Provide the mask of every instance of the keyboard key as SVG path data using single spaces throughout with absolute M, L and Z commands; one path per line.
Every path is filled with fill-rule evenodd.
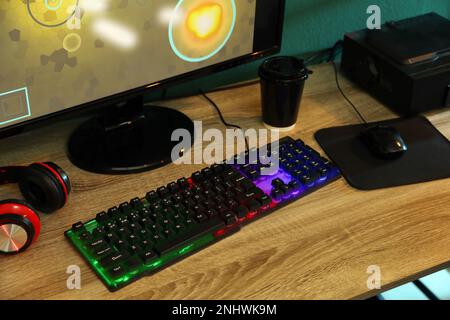
M 105 231 L 114 231 L 116 230 L 118 226 L 117 225 L 114 221 L 115 220 L 110 220 L 105 223 L 104 224 Z
M 132 233 L 133 234 L 131 234 L 127 237 L 127 241 L 130 243 L 137 243 L 139 239 L 137 235 Z
M 126 273 L 126 270 L 121 266 L 116 266 L 112 268 L 107 272 L 109 273 L 111 277 L 115 279 L 120 277 Z
M 202 182 L 204 178 L 201 172 L 197 171 L 198 172 L 195 172 L 192 176 L 193 181 L 198 183 Z
M 285 195 L 290 195 L 290 189 L 288 185 L 284 185 L 279 188 L 283 193 Z
M 206 178 L 208 178 L 212 177 L 213 173 L 213 172 L 210 168 L 206 168 L 201 171 L 203 176 Z
M 142 204 L 141 199 L 137 197 L 133 198 L 130 202 L 131 206 L 135 209 L 141 208 L 140 207 Z
M 142 229 L 138 232 L 138 236 L 139 235 L 141 239 L 145 239 L 148 238 L 149 234 L 149 233 L 146 229 Z
M 137 268 L 142 265 L 142 260 L 137 256 L 133 256 L 129 258 L 125 264 L 126 264 L 128 268 L 132 270 L 133 269 Z
M 230 210 L 225 204 L 221 204 L 217 205 L 215 209 L 221 214 Z
M 101 265 L 106 268 L 111 266 L 116 265 L 124 260 L 124 258 L 122 254 L 117 252 L 115 253 L 113 253 L 101 259 L 100 262 Z
M 189 184 L 186 178 L 182 178 L 178 180 L 177 181 L 177 182 L 179 186 L 181 189 L 185 189 L 189 187 Z
M 159 197 L 156 191 L 151 191 L 146 194 L 146 199 L 149 203 L 153 203 L 159 200 Z
M 256 211 L 261 208 L 261 204 L 262 205 L 259 201 L 253 199 L 249 201 L 248 200 L 247 205 L 250 211 Z
M 260 172 L 257 170 L 252 170 L 248 172 L 247 175 L 250 179 L 254 180 L 259 178 L 260 176 Z
M 295 141 L 295 144 L 297 147 L 301 147 L 300 148 L 305 146 L 304 142 L 302 140 L 298 139 Z
M 116 233 L 112 232 L 110 232 L 105 235 L 105 240 L 110 243 L 114 243 L 120 240 L 119 239 L 119 238 Z
M 129 212 L 133 209 L 132 208 L 128 202 L 125 202 L 119 205 L 119 207 L 120 211 L 124 214 L 126 215 L 130 213 Z
M 151 235 L 147 234 L 147 237 L 138 244 L 143 248 L 143 250 L 150 249 L 153 244 L 153 242 L 149 239 L 147 238 Z
M 120 227 L 128 227 L 130 223 L 130 221 L 125 217 L 120 217 L 117 221 L 117 223 L 120 229 Z
M 183 226 L 182 224 L 175 224 L 177 225 L 173 225 L 175 226 L 173 227 L 176 233 L 178 233 L 182 231 L 184 227 Z
M 304 176 L 300 178 L 301 183 L 309 187 L 313 186 L 314 184 L 314 180 L 312 180 L 311 176 L 308 174 L 304 175 Z
M 79 236 L 79 238 L 83 241 L 87 242 L 93 239 L 92 235 L 90 235 L 92 234 L 86 231 L 83 231 Z
M 99 227 L 95 228 L 92 234 L 94 238 L 99 239 L 99 238 L 103 238 L 106 233 L 105 229 L 102 227 Z
M 326 178 L 328 174 L 328 169 L 324 167 L 320 167 L 316 168 L 316 169 L 319 174 L 321 178 Z
M 115 247 L 119 250 L 121 250 L 127 248 L 129 245 L 130 244 L 126 241 L 122 239 L 117 240 L 114 244 L 113 243 L 114 247 Z
M 129 247 L 129 251 L 132 255 L 136 254 L 140 254 L 142 250 L 142 249 L 139 245 L 135 244 L 133 244 Z
M 173 232 L 171 228 L 164 228 L 162 233 L 164 238 L 169 239 L 173 234 Z
M 281 200 L 284 195 L 284 192 L 282 190 L 278 189 L 273 189 L 271 193 L 271 195 L 274 199 L 279 200 Z
M 143 259 L 144 264 L 147 264 L 156 258 L 157 258 L 157 256 L 153 251 L 149 250 L 150 251 L 146 251 L 141 255 L 142 261 Z
M 247 207 L 242 205 L 240 206 L 233 211 L 236 213 L 236 214 L 238 218 L 243 218 L 247 215 L 249 211 Z
M 274 188 L 278 188 L 284 185 L 284 181 L 280 180 L 282 179 L 277 178 L 275 179 L 271 182 L 271 184 Z
M 129 223 L 133 223 L 139 221 L 141 219 L 137 212 L 134 211 L 132 212 L 127 216 L 127 220 L 131 222 Z
M 315 157 L 319 158 L 322 156 L 319 153 L 310 147 L 308 146 L 305 147 L 305 148 L 309 153 Z
M 84 229 L 84 224 L 82 222 L 78 222 L 74 224 L 73 223 L 72 230 L 72 231 L 77 232 L 83 229 Z
M 237 221 L 236 215 L 232 212 L 230 211 L 223 213 L 222 217 L 224 221 L 227 226 L 235 224 Z
M 169 189 L 170 193 L 174 194 L 178 192 L 180 189 L 179 185 L 175 182 L 171 182 L 173 183 L 168 184 L 167 188 Z
M 292 180 L 288 185 L 290 193 L 291 192 L 296 191 L 300 189 L 301 186 L 300 183 L 295 180 Z
M 231 200 L 228 200 L 226 204 L 227 204 L 228 207 L 232 209 L 239 206 L 239 203 L 233 199 L 229 199 Z
M 142 230 L 142 226 L 139 223 L 135 222 L 131 222 L 133 223 L 130 223 L 128 227 L 132 233 L 137 234 Z
M 254 183 L 247 179 L 245 179 L 240 182 L 240 186 L 246 191 L 248 191 L 254 188 L 255 187 Z
M 113 252 L 112 248 L 108 246 L 104 247 L 101 247 L 94 250 L 94 256 L 99 259 Z
M 158 187 L 157 191 L 160 198 L 164 198 L 170 194 L 169 190 L 165 187 L 164 186 L 159 188 Z
M 119 227 L 116 231 L 116 232 L 121 239 L 123 239 L 127 237 L 131 234 L 131 232 L 127 227 L 123 226 L 121 227 Z
M 93 240 L 91 243 L 90 241 L 89 248 L 94 249 L 101 247 L 103 247 L 107 246 L 107 244 L 104 239 L 96 239 L 98 240 Z
M 113 207 L 107 210 L 109 211 L 107 213 L 109 217 L 115 219 L 118 215 L 120 213 L 118 208 L 117 207 Z
M 171 210 L 171 206 L 172 207 L 174 203 L 173 202 L 170 198 L 166 198 L 161 201 L 162 208 L 163 206 L 162 212 L 165 213 L 168 211 L 166 210 Z
M 318 181 L 321 177 L 319 173 L 317 171 L 313 170 L 312 170 L 309 175 L 312 181 L 314 182 Z
M 152 241 L 156 242 L 154 243 L 159 243 L 162 239 L 162 237 L 158 234 L 154 234 L 152 237 Z
M 96 220 L 98 223 L 102 223 L 108 220 L 109 218 L 106 212 L 103 211 L 103 212 L 98 213 L 96 216 Z
M 259 199 L 261 202 L 263 206 L 264 206 L 268 205 L 272 203 L 272 199 L 268 196 L 264 194 L 265 195 L 262 195 Z
M 223 171 L 223 167 L 222 166 L 218 164 L 215 164 L 211 167 L 214 172 L 214 173 L 219 174 Z
M 207 216 L 201 213 L 197 213 L 199 214 L 194 215 L 194 219 L 198 222 L 200 223 L 206 221 L 208 219 Z
M 209 219 L 210 218 L 216 216 L 220 215 L 219 214 L 215 209 L 207 209 L 206 212 L 205 212 Z

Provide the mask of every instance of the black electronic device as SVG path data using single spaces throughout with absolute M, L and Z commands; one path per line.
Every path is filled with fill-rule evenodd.
M 401 115 L 412 115 L 440 108 L 450 107 L 450 21 L 434 13 L 395 22 L 389 22 L 382 26 L 381 30 L 363 30 L 346 34 L 343 46 L 342 69 L 347 77 Z
M 252 222 L 327 185 L 341 176 L 336 166 L 302 141 L 286 137 L 278 142 L 279 148 L 274 148 L 272 144 L 264 151 L 254 149 L 235 156 L 232 160 L 203 169 L 194 173 L 188 178 L 181 178 L 157 189 L 148 192 L 144 198 L 136 198 L 131 201 L 97 214 L 95 218 L 84 223 L 80 222 L 74 224 L 71 229 L 66 231 L 66 236 L 111 291 L 118 290 L 143 276 L 150 275 L 206 247 L 215 243 L 240 230 L 242 226 Z M 269 163 L 264 164 L 258 160 L 269 154 Z M 264 174 L 263 168 L 272 167 L 271 174 Z
M 98 111 L 100 115 L 77 128 L 70 138 L 68 150 L 70 158 L 76 165 L 86 170 L 102 173 L 125 173 L 145 171 L 169 163 L 173 145 L 171 135 L 174 129 L 193 131 L 193 122 L 181 112 L 166 108 L 144 106 L 143 95 L 151 91 L 163 89 L 178 83 L 214 73 L 279 52 L 281 45 L 285 0 L 261 0 L 252 1 L 220 0 L 205 1 L 181 0 L 130 1 L 123 5 L 120 0 L 113 0 L 93 6 L 89 1 L 65 0 L 54 6 L 45 1 L 22 1 L 16 5 L 10 5 L 0 20 L 0 30 L 7 30 L 0 35 L 0 135 L 13 134 L 30 125 L 47 123 L 59 116 Z
M 378 125 L 365 130 L 361 134 L 361 138 L 366 145 L 372 153 L 376 157 L 384 159 L 395 159 L 401 157 L 408 149 L 407 145 L 398 130 L 397 131 L 394 127 Z

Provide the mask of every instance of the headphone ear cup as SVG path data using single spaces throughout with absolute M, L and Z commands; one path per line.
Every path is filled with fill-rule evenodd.
M 0 201 L 0 205 L 9 204 L 17 204 L 25 207 L 31 210 L 35 213 L 39 220 L 40 220 L 40 218 L 38 213 L 36 209 L 31 204 L 26 201 L 18 199 L 8 199 L 6 200 L 2 200 Z
M 61 179 L 57 179 L 64 184 L 65 190 L 69 196 L 70 192 L 71 194 L 71 189 L 72 189 L 70 180 L 68 174 L 60 167 L 54 163 L 52 162 L 46 162 L 39 165 L 44 166 L 46 166 L 48 170 L 49 169 L 53 169 L 53 173 L 56 173 L 59 177 Z
M 41 226 L 38 214 L 28 203 L 18 200 L 5 200 L 0 202 L 0 253 L 5 254 L 15 254 L 26 250 L 32 243 L 36 241 L 39 235 Z
M 19 179 L 19 187 L 25 199 L 34 207 L 38 210 L 45 213 L 51 213 L 61 208 L 65 205 L 67 198 L 66 188 L 65 187 L 54 173 L 50 171 L 45 167 L 36 163 L 24 169 Z

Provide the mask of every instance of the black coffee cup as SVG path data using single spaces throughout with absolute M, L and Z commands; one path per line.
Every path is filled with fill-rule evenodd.
M 261 81 L 261 92 L 263 121 L 266 126 L 271 129 L 278 129 L 282 131 L 288 131 L 293 129 L 296 124 L 305 82 L 308 78 L 309 72 L 305 66 L 303 61 L 294 57 L 281 56 L 267 59 L 263 63 L 259 69 L 259 74 Z

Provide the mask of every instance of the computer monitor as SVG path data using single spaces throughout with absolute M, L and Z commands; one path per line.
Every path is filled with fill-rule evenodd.
M 143 106 L 143 95 L 149 92 L 226 69 L 279 51 L 280 47 L 285 2 L 281 0 L 138 0 L 131 1 L 111 0 L 25 0 L 21 1 L 1 1 L 0 6 L 0 106 L 0 134 L 8 133 L 36 124 L 47 123 L 61 115 L 73 116 L 75 112 L 102 111 L 98 116 L 83 124 L 73 133 L 69 143 L 69 156 L 76 165 L 87 170 L 104 173 L 124 173 L 148 170 L 168 163 L 174 142 L 170 141 L 172 131 L 178 128 L 193 130 L 192 120 L 173 109 Z

